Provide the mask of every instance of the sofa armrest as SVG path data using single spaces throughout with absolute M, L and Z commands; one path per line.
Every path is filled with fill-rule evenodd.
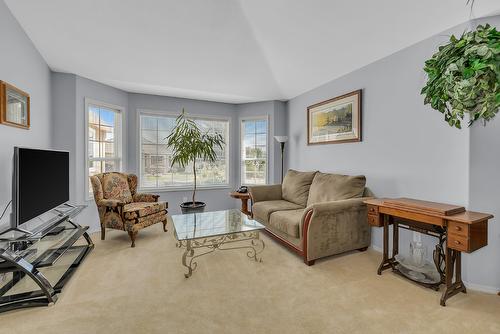
M 371 229 L 367 221 L 367 205 L 362 202 L 371 197 L 363 197 L 344 200 L 313 204 L 306 208 L 304 214 L 299 231 L 304 241 L 308 261 L 314 260 L 323 257 L 369 246 L 371 239 Z
M 133 196 L 134 203 L 135 202 L 158 202 L 159 195 L 142 193 L 135 193 Z
M 116 199 L 101 199 L 103 200 L 99 200 L 97 203 L 98 206 L 104 206 L 113 208 L 125 205 L 126 203 L 120 200 Z
M 264 201 L 277 200 L 281 200 L 282 198 L 281 184 L 276 184 L 274 185 L 253 186 L 249 187 L 249 191 L 252 202 L 253 203 Z

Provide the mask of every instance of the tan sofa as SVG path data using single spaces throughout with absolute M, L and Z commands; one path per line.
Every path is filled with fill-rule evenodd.
M 367 222 L 366 205 L 362 202 L 373 195 L 365 186 L 366 180 L 364 176 L 350 176 L 317 172 L 301 172 L 289 169 L 282 184 L 249 187 L 252 204 L 252 212 L 253 218 L 265 225 L 268 233 L 303 257 L 305 264 L 312 265 L 316 259 L 353 250 L 366 250 L 370 243 L 371 230 Z

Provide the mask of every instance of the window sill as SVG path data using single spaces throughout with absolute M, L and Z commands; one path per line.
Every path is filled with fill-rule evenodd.
M 140 188 L 139 187 L 138 192 L 143 193 L 154 192 L 152 193 L 173 192 L 180 192 L 193 191 L 193 187 L 192 186 L 186 187 L 182 186 L 184 187 L 178 187 L 156 188 Z M 196 191 L 211 190 L 232 189 L 231 185 L 226 184 L 225 185 L 215 186 L 198 186 Z

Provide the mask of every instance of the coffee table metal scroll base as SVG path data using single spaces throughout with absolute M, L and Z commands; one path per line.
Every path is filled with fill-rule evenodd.
M 197 267 L 196 258 L 200 257 L 218 250 L 248 249 L 247 256 L 257 262 L 262 262 L 261 254 L 265 247 L 264 241 L 259 238 L 259 231 L 249 231 L 247 232 L 243 232 L 212 237 L 187 240 L 181 240 L 177 242 L 177 248 L 186 248 L 182 256 L 182 263 L 187 269 L 187 273 L 184 274 L 186 278 L 189 278 Z M 195 249 L 207 249 L 203 252 L 195 255 Z M 244 242 L 249 242 L 248 244 L 244 244 Z

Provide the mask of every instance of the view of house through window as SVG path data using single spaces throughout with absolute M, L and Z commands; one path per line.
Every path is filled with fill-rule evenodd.
M 267 184 L 267 179 L 268 154 L 267 149 L 268 123 L 267 118 L 260 118 L 258 119 L 246 119 L 241 121 L 241 150 L 242 162 L 241 183 L 246 185 Z
M 193 173 L 191 164 L 183 168 L 177 165 L 170 167 L 172 152 L 167 146 L 167 138 L 174 128 L 176 117 L 175 115 L 161 115 L 141 114 L 140 119 L 140 125 L 141 145 L 140 143 L 141 170 L 140 184 L 142 188 L 179 188 L 192 186 L 194 181 Z M 210 163 L 200 160 L 196 162 L 197 174 L 197 185 L 203 187 L 226 185 L 229 183 L 229 166 L 227 145 L 229 141 L 229 120 L 206 118 L 193 117 L 192 119 L 197 123 L 202 132 L 214 133 L 218 133 L 222 134 L 226 144 L 223 149 L 216 149 L 218 160 L 214 163 Z
M 122 163 L 121 144 L 121 115 L 120 110 L 114 109 L 93 104 L 88 104 L 87 108 L 88 116 L 88 141 L 87 146 L 88 150 L 87 161 L 88 175 L 89 177 L 103 172 L 120 171 Z M 88 185 L 89 196 L 93 193 L 89 178 Z

